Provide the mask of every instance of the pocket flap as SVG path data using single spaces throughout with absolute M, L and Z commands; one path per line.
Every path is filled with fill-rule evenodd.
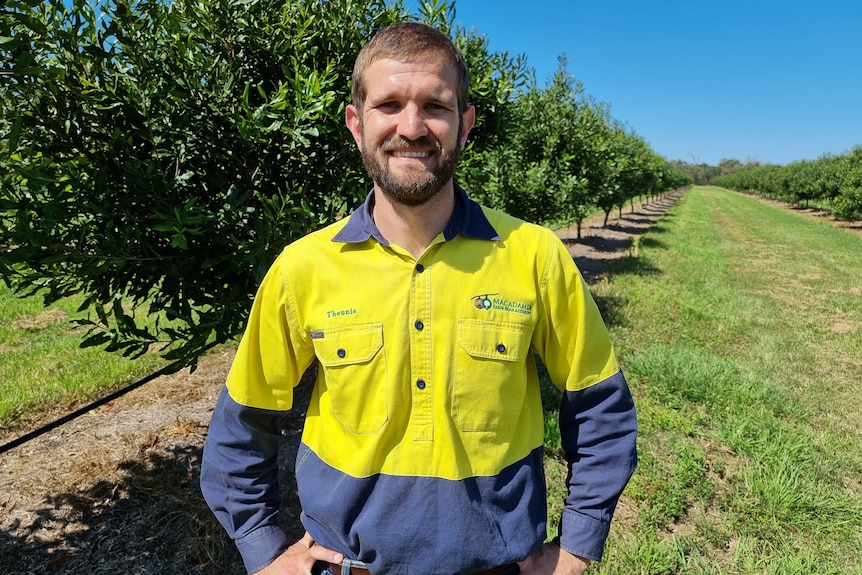
M 382 323 L 374 323 L 328 329 L 314 333 L 312 339 L 316 356 L 324 366 L 331 367 L 343 365 L 358 364 L 370 361 L 382 347 L 383 339 Z
M 529 348 L 531 337 L 531 328 L 526 325 L 467 319 L 458 319 L 457 336 L 458 343 L 466 353 L 473 357 L 506 361 L 519 361 Z

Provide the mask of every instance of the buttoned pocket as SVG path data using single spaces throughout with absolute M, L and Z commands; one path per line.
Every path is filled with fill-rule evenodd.
M 388 381 L 383 341 L 383 328 L 381 322 L 335 328 L 312 333 L 312 340 L 316 356 L 321 364 L 326 390 L 321 399 L 327 398 L 330 412 L 347 431 L 358 434 L 379 432 L 388 419 Z
M 454 384 L 452 403 L 453 416 L 463 431 L 492 431 L 506 425 L 513 424 L 522 412 L 526 398 L 526 367 L 532 334 L 531 326 L 521 324 L 467 319 L 459 319 L 457 323 Z

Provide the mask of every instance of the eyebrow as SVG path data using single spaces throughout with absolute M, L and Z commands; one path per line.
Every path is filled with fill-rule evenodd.
M 452 90 L 452 97 L 448 98 L 444 96 L 444 91 L 428 94 L 424 96 L 423 101 L 441 105 L 448 108 L 457 108 L 458 103 L 456 96 Z M 400 101 L 402 97 L 392 92 L 386 92 L 374 97 L 366 96 L 366 102 L 370 105 L 375 105 L 392 101 Z

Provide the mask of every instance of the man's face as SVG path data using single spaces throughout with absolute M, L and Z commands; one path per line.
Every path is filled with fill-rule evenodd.
M 348 105 L 346 116 L 347 124 L 361 150 L 364 164 L 377 189 L 398 203 L 414 206 L 424 204 L 451 182 L 460 153 L 475 117 L 473 107 L 461 113 L 458 109 L 455 87 L 457 79 L 455 70 L 447 68 L 439 58 L 428 58 L 411 62 L 383 59 L 375 60 L 365 72 L 366 95 L 362 111 Z

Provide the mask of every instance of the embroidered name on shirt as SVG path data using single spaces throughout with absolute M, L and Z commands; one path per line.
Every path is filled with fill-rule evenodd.
M 499 297 L 494 297 L 499 294 L 485 294 L 472 297 L 472 299 L 476 308 L 486 310 L 496 309 L 497 310 L 525 315 L 531 315 L 533 304 L 518 302 Z
M 326 317 L 331 318 L 343 316 L 353 315 L 357 314 L 357 310 L 354 308 L 343 310 L 330 310 L 326 312 Z

